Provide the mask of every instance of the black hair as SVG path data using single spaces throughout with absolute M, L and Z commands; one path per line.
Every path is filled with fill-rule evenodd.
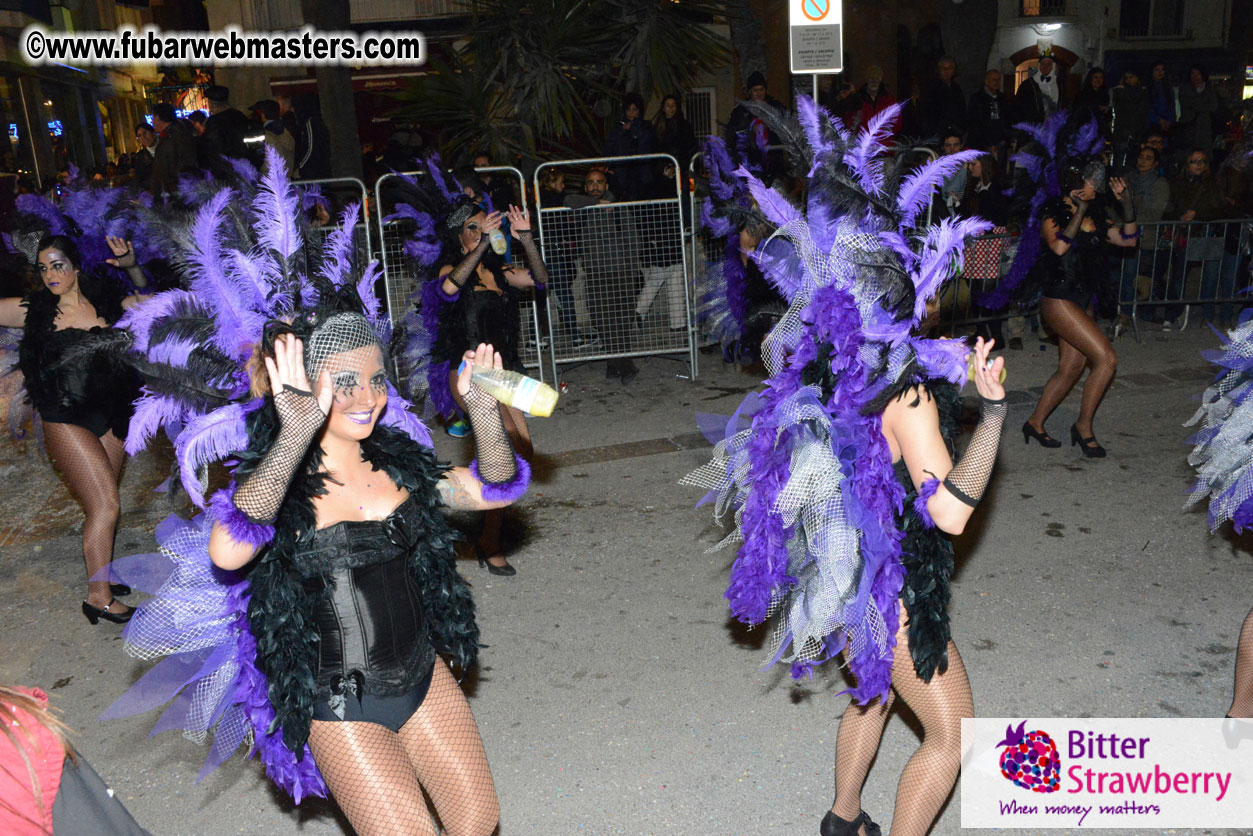
M 163 122 L 172 123 L 177 119 L 173 106 L 166 102 L 156 103 L 152 110 L 153 118 L 160 118 Z
M 632 104 L 635 104 L 642 114 L 644 109 L 644 99 L 637 93 L 627 93 L 623 99 L 623 112 Z
M 1157 148 L 1147 145 L 1141 145 L 1137 154 L 1147 151 L 1153 154 L 1155 164 L 1160 163 L 1161 155 Z
M 207 119 L 207 114 L 202 110 L 197 110 L 188 115 L 189 122 L 200 124 L 204 123 Z
M 1209 79 L 1209 74 L 1205 68 L 1198 64 L 1193 64 L 1189 69 L 1189 76 L 1194 69 L 1200 74 L 1204 83 L 1208 83 Z
M 65 255 L 75 269 L 82 271 L 83 264 L 79 248 L 70 236 L 60 235 L 44 235 L 39 241 L 36 251 L 37 255 L 48 249 L 55 249 Z

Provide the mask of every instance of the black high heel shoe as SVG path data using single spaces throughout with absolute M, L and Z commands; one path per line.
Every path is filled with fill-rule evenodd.
M 117 583 L 110 583 L 109 588 L 112 595 L 116 597 L 124 597 L 132 594 L 132 589 L 128 585 Z
M 116 599 L 111 599 L 108 605 L 103 609 L 92 606 L 84 600 L 82 604 L 82 612 L 91 625 L 97 625 L 100 619 L 123 625 L 130 620 L 135 612 L 135 608 L 129 608 L 125 613 L 117 614 L 109 611 L 108 607 L 114 603 Z
M 1086 437 L 1082 437 L 1077 429 L 1077 425 L 1071 424 L 1070 433 L 1072 446 L 1078 445 L 1085 457 L 1094 458 L 1102 458 L 1106 457 L 1106 450 L 1096 442 L 1095 436 Z
M 1022 427 L 1022 431 L 1024 436 L 1024 443 L 1029 444 L 1030 439 L 1033 438 L 1044 448 L 1057 448 L 1061 446 L 1061 442 L 1053 438 L 1045 431 L 1037 431 L 1031 426 L 1029 422 L 1025 422 Z
M 832 811 L 828 811 L 821 822 L 820 829 L 820 836 L 860 836 L 860 829 L 864 824 L 866 836 L 881 836 L 881 828 L 863 811 L 851 822 L 843 819 L 836 815 Z
M 498 566 L 489 562 L 480 547 L 475 543 L 474 548 L 478 561 L 479 566 L 488 570 L 490 574 L 498 576 L 509 577 L 513 576 L 517 574 L 516 568 L 508 564 L 507 559 L 504 566 Z

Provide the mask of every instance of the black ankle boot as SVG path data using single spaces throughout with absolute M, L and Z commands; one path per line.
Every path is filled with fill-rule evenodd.
M 864 824 L 866 836 L 881 836 L 881 828 L 863 811 L 851 822 L 841 818 L 829 810 L 821 821 L 820 830 L 820 836 L 860 836 L 860 829 Z

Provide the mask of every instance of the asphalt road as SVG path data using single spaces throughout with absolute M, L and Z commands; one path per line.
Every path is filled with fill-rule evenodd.
M 650 358 L 629 388 L 605 381 L 600 364 L 574 369 L 555 417 L 531 422 L 540 461 L 532 491 L 509 514 L 518 577 L 495 579 L 467 559 L 460 568 L 473 585 L 486 649 L 468 690 L 502 801 L 502 834 L 678 834 L 682 836 L 814 834 L 833 793 L 833 750 L 846 684 L 839 669 L 825 670 L 811 682 L 792 682 L 781 667 L 765 671 L 761 635 L 730 621 L 722 594 L 733 552 L 705 553 L 723 534 L 678 479 L 709 455 L 695 428 L 695 412 L 730 412 L 760 378 L 705 354 L 697 381 L 677 380 L 678 363 Z M 1202 512 L 1182 510 L 1190 479 L 1184 426 L 1209 375 L 1199 354 L 1218 340 L 1195 327 L 1181 334 L 1145 333 L 1143 343 L 1120 339 L 1120 374 L 1097 419 L 1097 433 L 1111 453 L 1104 461 L 1084 460 L 1075 449 L 1023 446 L 1018 430 L 1055 362 L 1055 349 L 1007 352 L 1012 405 L 993 487 L 960 541 L 951 615 L 981 716 L 1220 717 L 1228 706 L 1237 633 L 1252 602 L 1253 562 L 1247 547 L 1229 535 L 1210 535 Z M 268 784 L 256 762 L 235 758 L 199 784 L 193 782 L 206 750 L 172 733 L 146 738 L 156 714 L 103 724 L 94 719 L 145 670 L 123 653 L 116 625 L 89 626 L 77 609 L 84 590 L 79 535 L 82 514 L 34 444 L 0 444 L 6 515 L 0 531 L 0 680 L 46 689 L 76 733 L 76 744 L 153 834 L 337 834 L 350 831 L 331 803 L 314 800 L 295 808 Z M 169 474 L 168 450 L 132 460 L 124 476 L 119 555 L 152 550 L 152 529 L 171 509 L 168 496 L 152 491 Z M 900 770 L 918 742 L 917 724 L 906 711 L 894 710 L 862 804 L 887 829 Z M 1077 392 L 1055 414 L 1048 428 L 1061 439 L 1077 411 Z M 960 832 L 956 793 L 932 833 L 948 836 Z M 441 455 L 464 463 L 470 446 L 438 434 Z

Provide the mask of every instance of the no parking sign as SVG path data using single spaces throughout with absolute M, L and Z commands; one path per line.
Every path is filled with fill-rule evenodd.
M 841 0 L 789 0 L 790 64 L 792 73 L 837 73 L 843 71 L 842 44 L 842 9 Z

